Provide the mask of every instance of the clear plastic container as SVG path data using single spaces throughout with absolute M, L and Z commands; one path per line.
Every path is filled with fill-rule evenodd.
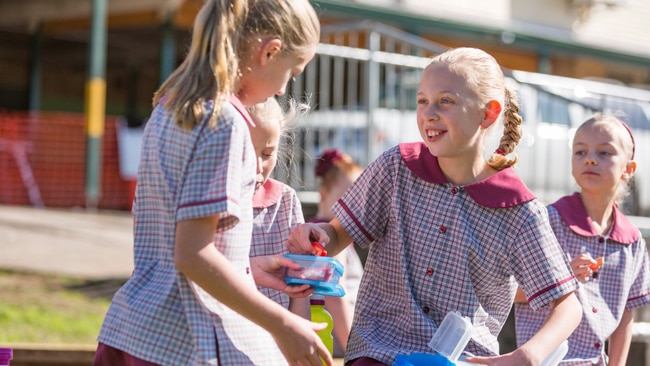
M 461 354 L 469 342 L 474 332 L 473 325 L 468 317 L 463 317 L 459 312 L 449 312 L 445 317 L 433 336 L 428 345 L 436 352 L 444 356 L 449 360 L 454 363 L 458 360 Z
M 459 312 L 450 312 L 445 317 L 428 344 L 435 353 L 414 353 L 407 355 L 401 354 L 397 355 L 396 360 L 392 365 L 395 366 L 457 366 L 474 365 L 458 359 L 469 342 L 474 333 L 473 325 L 468 317 L 463 317 Z
M 341 297 L 346 294 L 342 286 L 338 284 L 344 270 L 343 265 L 335 258 L 319 256 L 290 254 L 284 255 L 298 264 L 302 267 L 300 270 L 287 269 L 285 281 L 288 285 L 307 284 L 314 287 L 314 294 L 328 296 Z

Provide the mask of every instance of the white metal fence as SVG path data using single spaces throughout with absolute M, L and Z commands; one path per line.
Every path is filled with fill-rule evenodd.
M 349 154 L 364 167 L 385 150 L 401 142 L 420 140 L 415 117 L 415 96 L 422 71 L 431 56 L 444 51 L 445 47 L 383 25 L 371 22 L 361 22 L 322 28 L 324 42 L 319 45 L 316 57 L 289 88 L 289 95 L 301 99 L 309 95 L 313 109 L 300 125 L 292 145 L 292 153 L 288 162 L 290 170 L 276 169 L 276 178 L 286 182 L 304 194 L 315 190 L 314 160 L 325 148 L 336 147 Z M 520 158 L 516 170 L 531 189 L 547 204 L 576 189 L 570 171 L 570 142 L 576 127 L 596 111 L 609 110 L 621 110 L 635 133 L 638 169 L 631 195 L 626 203 L 626 211 L 636 215 L 650 215 L 650 165 L 647 160 L 650 156 L 650 91 L 599 82 L 518 71 L 505 70 L 507 81 L 518 93 L 522 109 L 524 137 L 515 151 Z

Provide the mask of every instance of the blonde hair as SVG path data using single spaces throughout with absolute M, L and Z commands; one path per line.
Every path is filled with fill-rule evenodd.
M 284 167 L 288 172 L 290 163 L 291 153 L 288 149 L 293 146 L 294 136 L 294 123 L 307 114 L 311 108 L 308 102 L 302 103 L 288 97 L 282 106 L 276 97 L 270 97 L 264 102 L 248 107 L 247 110 L 256 126 L 261 126 L 273 123 L 279 123 L 281 143 L 278 149 L 278 164 L 285 162 L 286 166 Z
M 620 144 L 624 151 L 628 156 L 628 160 L 632 161 L 634 157 L 635 143 L 632 132 L 628 125 L 614 113 L 610 112 L 601 112 L 596 114 L 581 124 L 576 131 L 576 133 L 581 130 L 588 127 L 600 127 L 611 133 L 615 137 L 619 137 Z M 627 176 L 617 188 L 616 194 L 614 198 L 614 204 L 619 206 L 630 192 L 630 188 L 633 176 L 633 174 Z
M 522 136 L 521 124 L 523 120 L 519 114 L 519 105 L 516 95 L 505 83 L 503 71 L 495 59 L 483 50 L 472 48 L 463 47 L 449 50 L 433 58 L 430 64 L 444 64 L 452 71 L 463 77 L 466 81 L 469 89 L 475 93 L 480 107 L 484 107 L 489 101 L 496 100 L 502 107 L 502 114 L 497 118 L 503 120 L 504 129 L 498 147 L 487 163 L 498 171 L 517 164 L 517 156 L 510 160 L 506 155 L 513 153 Z
M 164 98 L 165 107 L 172 113 L 178 125 L 187 129 L 191 129 L 202 121 L 206 114 L 205 101 L 214 100 L 214 107 L 209 119 L 211 127 L 216 125 L 216 118 L 221 109 L 221 102 L 224 97 L 235 93 L 236 82 L 241 74 L 238 61 L 246 56 L 254 42 L 258 42 L 261 37 L 276 37 L 283 41 L 283 55 L 295 54 L 299 55 L 307 48 L 317 42 L 320 36 L 320 25 L 317 15 L 308 0 L 207 0 L 195 19 L 190 47 L 186 57 L 179 67 L 171 74 L 154 95 L 153 102 L 154 107 Z

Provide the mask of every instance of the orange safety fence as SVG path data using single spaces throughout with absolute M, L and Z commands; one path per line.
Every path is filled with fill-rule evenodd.
M 39 207 L 86 207 L 85 189 L 86 171 L 86 139 L 85 118 L 82 114 L 55 112 L 0 111 L 0 204 L 29 205 Z M 120 176 L 117 134 L 118 117 L 106 115 L 104 135 L 102 139 L 102 161 L 99 209 L 129 210 L 131 205 L 133 182 Z

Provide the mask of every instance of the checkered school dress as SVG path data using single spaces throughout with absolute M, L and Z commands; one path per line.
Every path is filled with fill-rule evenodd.
M 537 309 L 577 289 L 577 283 L 549 225 L 545 208 L 525 186 L 512 169 L 508 168 L 483 181 L 465 187 L 449 183 L 442 173 L 437 160 L 422 143 L 408 143 L 388 150 L 366 168 L 360 177 L 334 207 L 333 211 L 356 244 L 370 248 L 359 293 L 345 362 L 366 356 L 390 365 L 399 353 L 431 352 L 428 343 L 447 312 L 458 311 L 472 320 L 476 333 L 465 350 L 476 355 L 495 355 L 499 353 L 497 336 L 508 316 L 518 282 L 532 295 L 531 304 Z
M 300 202 L 294 189 L 274 179 L 268 179 L 264 184 L 255 194 L 253 198 L 253 232 L 250 253 L 251 257 L 270 255 L 283 255 L 288 253 L 286 242 L 291 230 L 300 224 L 305 223 Z M 288 309 L 290 302 L 290 298 L 285 292 L 258 286 L 259 290 L 268 297 Z
M 599 235 L 590 224 L 589 217 L 578 193 L 560 199 L 548 208 L 551 225 L 561 245 L 569 259 L 588 251 L 593 258 L 604 256 L 604 264 L 587 283 L 581 283 L 577 295 L 583 307 L 582 322 L 569 338 L 569 350 L 561 365 L 605 365 L 607 361 L 605 350 L 605 342 L 618 326 L 624 311 L 650 304 L 650 265 L 645 243 L 638 229 L 614 206 L 614 224 L 608 236 Z M 543 323 L 549 309 L 535 312 L 525 303 L 516 303 L 515 308 L 515 318 L 517 343 L 521 345 L 531 338 Z
M 215 233 L 215 245 L 229 260 L 251 291 L 257 291 L 250 271 L 249 252 L 252 228 L 252 200 L 256 171 L 256 156 L 250 138 L 247 122 L 250 118 L 239 101 L 234 99 L 229 103 L 225 101 L 216 128 L 210 128 L 206 119 L 191 132 L 177 128 L 171 115 L 161 106 L 156 107 L 145 129 L 134 212 L 134 247 L 135 267 L 132 277 L 115 295 L 104 322 L 98 340 L 139 358 L 162 365 L 286 365 L 286 361 L 269 333 L 217 301 L 177 271 L 174 264 L 174 243 L 176 222 L 214 215 L 219 215 L 219 223 Z M 213 106 L 210 101 L 206 105 L 208 117 Z

